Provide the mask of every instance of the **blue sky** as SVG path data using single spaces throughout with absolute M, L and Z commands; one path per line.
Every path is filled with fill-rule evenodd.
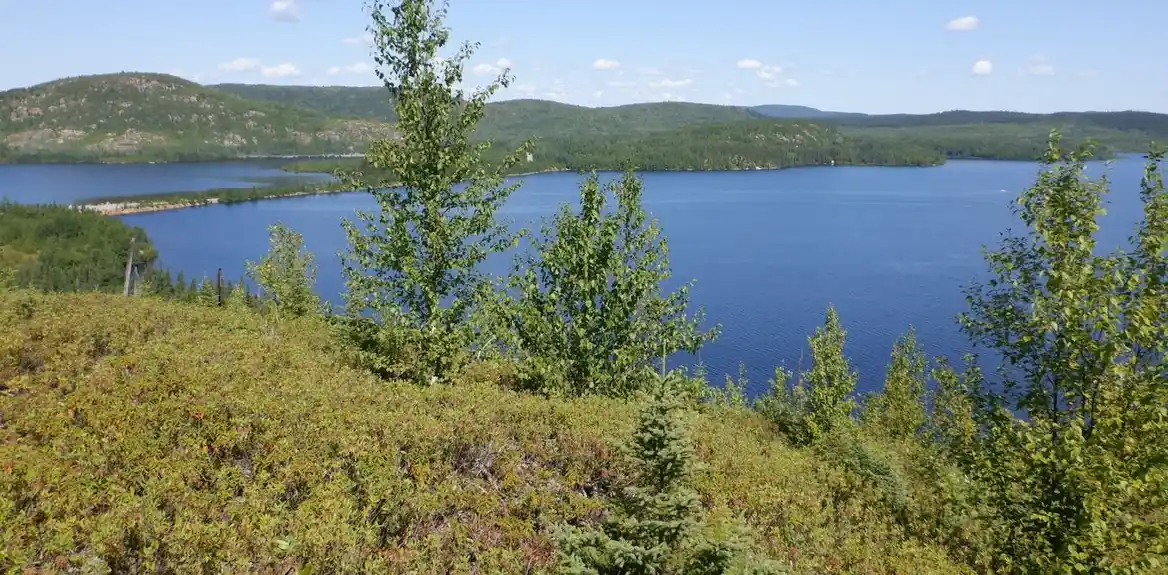
M 481 84 L 498 64 L 510 64 L 517 82 L 500 97 L 535 97 L 591 106 L 646 101 L 677 100 L 744 105 L 801 104 L 825 109 L 876 113 L 940 111 L 950 109 L 1004 109 L 1028 111 L 1137 109 L 1168 112 L 1168 63 L 1163 42 L 1168 3 L 1145 0 L 996 0 L 944 2 L 933 0 L 828 0 L 796 3 L 782 0 L 452 0 L 448 22 L 456 39 L 482 42 L 468 66 L 468 81 Z M 174 73 L 202 82 L 375 85 L 368 48 L 361 38 L 368 19 L 360 0 L 35 0 L 0 0 L 0 89 L 25 86 L 65 76 L 133 70 Z

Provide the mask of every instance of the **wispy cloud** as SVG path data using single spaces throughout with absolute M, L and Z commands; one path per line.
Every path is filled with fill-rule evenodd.
M 976 29 L 979 25 L 979 19 L 974 16 L 963 16 L 950 20 L 947 24 L 946 29 L 953 31 L 967 31 Z
M 220 63 L 218 66 L 220 70 L 228 72 L 240 72 L 253 71 L 261 67 L 261 63 L 258 59 L 242 57 L 226 62 Z
M 296 0 L 273 0 L 269 7 L 269 15 L 277 21 L 288 22 L 295 22 L 300 20 L 300 14 L 299 7 Z

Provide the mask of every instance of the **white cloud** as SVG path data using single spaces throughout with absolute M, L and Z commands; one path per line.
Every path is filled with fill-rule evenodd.
M 274 78 L 296 76 L 300 75 L 300 71 L 293 63 L 282 63 L 275 66 L 261 68 L 261 75 L 267 78 Z
M 946 26 L 948 30 L 955 31 L 966 31 L 976 29 L 979 24 L 979 19 L 974 16 L 963 16 L 949 21 Z
M 1027 66 L 1024 70 L 1026 74 L 1033 75 L 1040 75 L 1045 76 L 1054 75 L 1055 71 L 1052 65 L 1047 60 L 1045 56 L 1041 55 L 1036 55 L 1031 57 Z
M 278 21 L 289 22 L 295 22 L 300 20 L 299 8 L 295 0 L 274 0 L 269 7 L 269 12 L 270 16 Z
M 342 43 L 352 45 L 371 45 L 373 41 L 372 35 L 368 32 L 361 33 L 363 34 L 352 37 L 342 39 Z
M 659 81 L 651 82 L 648 85 L 653 88 L 677 88 L 687 86 L 693 83 L 691 79 L 671 80 L 666 78 Z
M 598 99 L 602 97 L 604 93 L 603 91 L 599 90 L 593 92 L 593 97 Z
M 328 69 L 326 74 L 335 75 L 343 73 L 354 74 L 365 74 L 371 72 L 373 68 L 368 64 L 363 62 L 359 62 L 346 66 L 335 66 Z
M 764 65 L 756 70 L 756 74 L 760 79 L 767 80 L 774 80 L 782 71 L 782 67 L 775 65 Z
M 618 61 L 601 58 L 596 60 L 592 64 L 592 68 L 600 70 L 612 70 L 617 68 L 621 65 Z
M 630 81 L 618 80 L 614 80 L 607 82 L 607 86 L 615 88 L 630 87 L 636 83 Z
M 237 58 L 229 62 L 224 62 L 219 64 L 219 69 L 228 72 L 240 72 L 253 71 L 261 67 L 261 63 L 258 59 L 252 58 Z
M 982 76 L 990 75 L 993 71 L 993 64 L 988 60 L 980 60 L 975 62 L 971 70 L 972 74 Z
M 516 85 L 511 88 L 521 95 L 528 97 L 530 97 L 536 90 L 535 86 L 528 84 L 520 84 Z
M 783 72 L 782 66 L 764 64 L 756 59 L 745 59 L 737 61 L 736 65 L 737 69 L 750 70 L 754 70 L 756 76 L 760 79 L 764 81 L 764 84 L 773 86 L 777 84 L 777 76 Z
M 789 87 L 799 87 L 801 84 L 796 80 L 792 78 L 788 78 L 785 80 L 785 84 Z
M 513 64 L 508 58 L 499 58 L 494 64 L 482 63 L 476 65 L 472 68 L 472 72 L 479 75 L 497 75 L 501 73 L 503 69 L 511 67 Z

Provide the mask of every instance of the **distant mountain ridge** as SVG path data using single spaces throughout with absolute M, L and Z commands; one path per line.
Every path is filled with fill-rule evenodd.
M 363 152 L 371 140 L 393 134 L 391 124 L 365 119 L 336 119 L 309 109 L 272 101 L 248 100 L 171 75 L 146 73 L 119 73 L 67 78 L 24 88 L 0 92 L 0 158 L 117 158 L 170 160 L 192 158 L 234 157 L 263 154 L 314 154 Z
M 1002 111 L 974 111 L 958 110 L 924 114 L 872 114 L 823 110 L 801 105 L 774 104 L 749 107 L 675 102 L 636 104 L 592 108 L 545 100 L 515 99 L 490 103 L 480 131 L 483 136 L 507 139 L 526 133 L 560 135 L 561 130 L 570 129 L 588 135 L 611 133 L 643 133 L 702 123 L 730 123 L 753 118 L 812 120 L 857 127 L 902 128 L 993 124 L 1044 125 L 1052 127 L 1077 126 L 1125 132 L 1168 141 L 1168 114 L 1138 111 L 1096 112 L 1061 112 L 1042 114 Z M 236 84 L 220 84 L 209 86 L 243 97 L 297 105 L 336 116 L 385 120 L 392 119 L 392 110 L 382 87 L 349 87 L 283 86 Z
M 760 115 L 775 118 L 804 119 L 837 119 L 867 117 L 868 114 L 849 112 L 826 111 L 811 107 L 798 105 L 790 105 L 774 104 L 753 106 L 748 109 Z
M 0 161 L 99 161 L 198 160 L 270 155 L 288 156 L 362 153 L 371 141 L 393 135 L 393 111 L 384 87 L 280 86 L 257 84 L 223 84 L 204 86 L 172 75 L 133 72 L 67 78 L 0 93 Z M 679 102 L 643 103 L 593 108 L 545 100 L 519 99 L 490 102 L 475 134 L 506 146 L 534 137 L 566 153 L 588 141 L 588 150 L 601 145 L 631 150 L 629 140 L 681 149 L 672 136 L 721 138 L 731 133 L 722 129 L 691 131 L 694 126 L 728 126 L 744 135 L 752 133 L 751 122 L 794 121 L 832 125 L 848 138 L 901 144 L 915 156 L 925 149 L 946 157 L 1033 159 L 1050 128 L 1059 128 L 1076 138 L 1096 138 L 1109 151 L 1145 151 L 1149 140 L 1168 141 L 1168 115 L 1148 112 L 1062 112 L 1051 114 L 961 111 L 926 114 L 871 115 L 781 104 L 748 107 Z M 692 156 L 692 143 L 685 144 L 686 154 Z

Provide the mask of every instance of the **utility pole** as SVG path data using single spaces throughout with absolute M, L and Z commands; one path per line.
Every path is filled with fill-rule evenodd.
M 128 258 L 125 271 L 124 288 L 124 296 L 130 296 L 131 274 L 133 269 L 134 257 L 134 253 L 136 238 L 132 235 L 130 242 L 130 246 Z
M 218 268 L 217 275 L 217 283 L 216 287 L 217 301 L 217 306 L 223 306 L 222 280 L 222 268 Z

